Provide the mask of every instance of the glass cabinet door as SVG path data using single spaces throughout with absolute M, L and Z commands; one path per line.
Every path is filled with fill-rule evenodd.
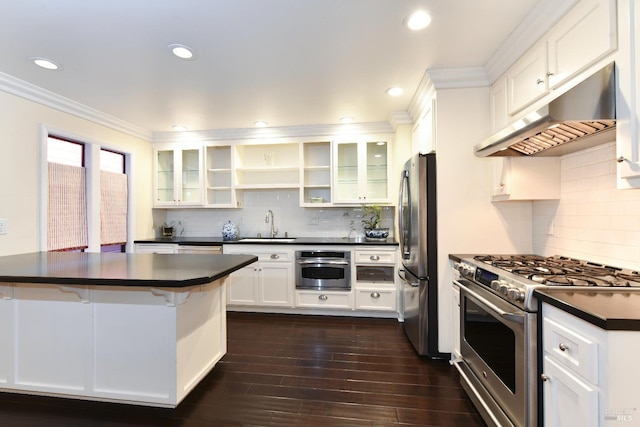
M 174 150 L 157 150 L 156 169 L 156 187 L 156 202 L 161 204 L 164 203 L 169 203 L 173 204 L 175 200 L 174 191 L 175 173 Z
M 336 150 L 337 164 L 335 175 L 335 197 L 336 201 L 358 201 L 359 197 L 359 177 L 358 142 L 348 143 L 341 143 L 337 144 Z
M 388 165 L 387 142 L 366 142 L 366 196 L 367 200 L 383 200 L 388 198 Z
M 201 203 L 202 195 L 201 165 L 200 154 L 200 149 L 183 149 L 181 155 L 182 174 L 181 187 L 181 194 L 180 203 Z

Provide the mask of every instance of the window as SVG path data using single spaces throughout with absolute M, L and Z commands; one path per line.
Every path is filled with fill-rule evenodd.
M 84 146 L 81 144 L 57 138 L 49 137 L 47 141 L 48 179 L 48 193 L 47 232 L 48 251 L 81 251 L 88 247 L 86 185 L 86 171 L 84 167 Z
M 125 252 L 127 240 L 128 198 L 128 154 L 104 148 L 98 143 L 88 142 L 79 142 L 70 138 L 51 135 L 47 130 L 43 128 L 43 149 L 46 154 L 42 160 L 43 169 L 48 172 L 43 176 L 42 213 L 42 250 L 59 251 Z
M 128 197 L 127 178 L 125 171 L 125 155 L 110 150 L 100 149 L 100 177 L 101 207 L 100 211 L 101 223 L 101 252 L 125 252 L 127 236 L 127 201 Z

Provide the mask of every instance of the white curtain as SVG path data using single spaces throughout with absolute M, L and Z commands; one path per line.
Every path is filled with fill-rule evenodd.
M 88 244 L 86 188 L 85 168 L 49 162 L 48 167 L 48 184 L 49 190 L 48 213 L 48 250 L 65 250 L 86 248 Z
M 127 178 L 126 174 L 101 171 L 100 176 L 101 204 L 101 245 L 120 244 L 125 244 L 127 240 L 127 201 L 128 195 Z

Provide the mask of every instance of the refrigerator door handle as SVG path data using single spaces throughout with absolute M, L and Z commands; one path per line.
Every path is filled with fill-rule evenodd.
M 405 169 L 402 171 L 401 176 L 399 193 L 398 214 L 398 220 L 400 236 L 400 251 L 403 259 L 408 259 L 410 255 L 410 249 L 407 245 L 406 239 L 411 236 L 411 220 L 409 224 L 405 224 L 405 209 L 409 209 L 409 219 L 411 216 L 411 202 L 406 207 L 403 203 L 404 200 L 411 201 L 411 191 L 409 183 L 409 171 Z M 408 230 L 404 228 L 408 226 Z M 406 191 L 406 199 L 405 196 L 405 189 Z
M 416 281 L 408 280 L 406 276 L 405 271 L 404 269 L 399 269 L 397 274 L 402 281 L 412 287 L 419 287 L 421 282 L 416 277 Z

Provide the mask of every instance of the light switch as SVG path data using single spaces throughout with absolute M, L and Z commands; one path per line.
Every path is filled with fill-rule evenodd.
M 7 220 L 5 219 L 0 219 L 0 235 L 4 235 L 8 233 L 7 227 L 8 228 Z

